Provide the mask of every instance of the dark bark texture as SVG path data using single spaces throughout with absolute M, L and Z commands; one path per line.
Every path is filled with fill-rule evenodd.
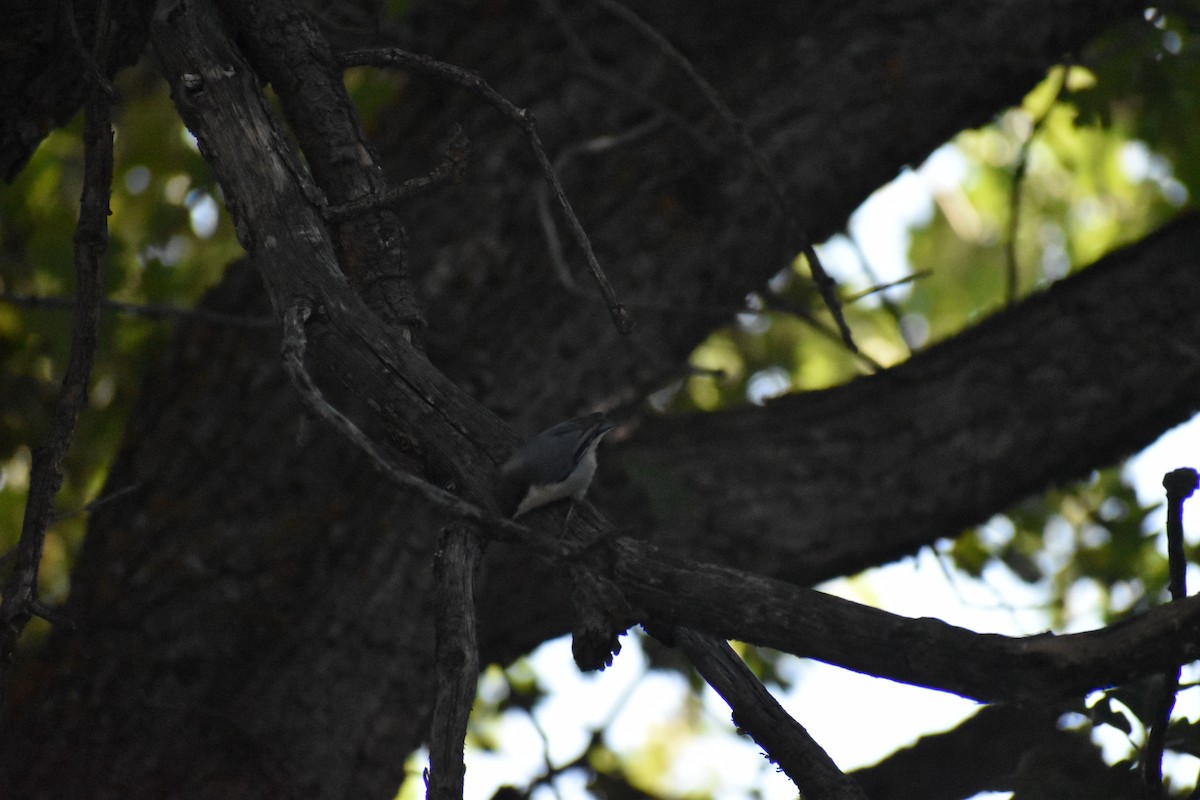
M 379 250 L 404 271 L 400 305 L 367 303 L 381 315 L 389 307 L 443 377 L 426 374 L 394 330 L 350 325 L 334 279 L 301 274 L 311 255 L 285 188 L 276 194 L 295 247 L 278 255 L 252 188 L 231 176 L 225 186 L 253 263 L 236 264 L 204 305 L 227 313 L 262 314 L 304 294 L 315 306 L 311 367 L 331 398 L 373 434 L 387 430 L 389 453 L 428 480 L 484 505 L 491 470 L 514 438 L 482 408 L 528 433 L 584 409 L 625 408 L 627 438 L 606 449 L 594 502 L 624 529 L 676 553 L 802 584 L 887 561 L 999 511 L 1029 493 L 1112 463 L 1200 408 L 1199 284 L 1194 277 L 1200 222 L 1189 218 L 891 372 L 835 389 L 705 418 L 639 419 L 633 411 L 645 396 L 682 374 L 688 352 L 790 260 L 781 211 L 711 108 L 678 67 L 626 24 L 593 5 L 421 3 L 389 41 L 477 71 L 514 102 L 531 109 L 601 260 L 639 324 L 632 337 L 618 336 L 573 247 L 565 248 L 572 281 L 557 276 L 538 219 L 539 173 L 521 134 L 471 94 L 415 77 L 394 112 L 370 132 L 394 181 L 427 173 L 451 124 L 464 125 L 476 157 L 466 181 L 400 208 L 411 242 L 401 264 L 394 241 Z M 188 323 L 147 380 L 107 486 L 137 490 L 95 514 L 74 577 L 69 610 L 79 629 L 55 634 L 43 652 L 26 654 L 0 753 L 0 782 L 12 797 L 390 797 L 402 778 L 404 758 L 426 737 L 435 689 L 433 556 L 446 515 L 383 481 L 363 456 L 305 411 L 280 366 L 278 336 Z M 747 124 L 804 228 L 818 240 L 837 230 L 868 193 L 945 141 L 1018 100 L 1047 70 L 1138 8 L 1122 1 L 820 2 L 728 4 L 679 0 L 638 9 L 697 65 Z M 482 662 L 509 660 L 572 625 L 563 570 L 515 547 L 489 544 L 475 588 Z M 357 392 L 376 364 L 413 364 L 413 384 L 446 388 L 438 416 L 407 395 Z M 335 203 L 353 199 L 375 180 L 332 169 L 359 151 L 304 151 Z M 297 63 L 247 44 L 248 60 L 286 94 L 312 87 Z M 376 219 L 333 235 L 343 269 L 358 240 L 383 224 Z M 275 4 L 246 0 L 229 27 L 263 25 Z M 592 153 L 580 143 L 648 124 L 647 134 Z M 236 148 L 236 129 L 216 125 L 210 152 Z M 1 164 L 20 164 L 20 151 L 0 139 Z M 377 387 L 412 376 L 376 369 Z M 185 116 L 206 99 L 177 97 Z

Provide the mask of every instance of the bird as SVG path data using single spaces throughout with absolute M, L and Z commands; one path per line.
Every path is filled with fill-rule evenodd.
M 499 467 L 496 496 L 503 513 L 514 519 L 535 509 L 569 497 L 572 501 L 564 527 L 569 524 L 576 503 L 584 498 L 597 467 L 596 449 L 603 437 L 616 427 L 601 413 L 594 413 L 561 422 L 543 431 L 521 446 Z

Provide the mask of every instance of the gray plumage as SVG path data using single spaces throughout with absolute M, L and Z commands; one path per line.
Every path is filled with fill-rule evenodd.
M 523 445 L 500 467 L 497 498 L 504 513 L 514 518 L 536 508 L 567 497 L 579 501 L 584 497 L 596 470 L 595 450 L 603 436 L 616 427 L 599 412 L 558 423 L 545 430 Z

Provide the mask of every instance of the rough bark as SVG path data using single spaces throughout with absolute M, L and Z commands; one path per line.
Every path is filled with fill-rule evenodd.
M 403 759 L 425 734 L 433 693 L 433 552 L 443 516 L 386 486 L 339 438 L 306 416 L 278 367 L 279 344 L 272 336 L 185 325 L 163 363 L 148 380 L 108 485 L 139 490 L 95 516 L 74 579 L 71 608 L 80 630 L 55 637 L 13 690 L 14 738 L 0 755 L 0 777 L 21 796 L 123 796 L 271 797 L 390 796 L 402 774 Z M 520 137 L 468 98 L 419 83 L 380 138 L 399 175 L 421 174 L 448 123 L 465 121 L 479 157 L 471 183 L 406 209 L 430 327 L 428 345 L 435 364 L 485 406 L 529 428 L 595 402 L 633 402 L 677 372 L 688 349 L 786 261 L 766 194 L 690 86 L 626 27 L 588 7 L 571 8 L 567 22 L 596 59 L 589 78 L 556 20 L 520 3 L 487 16 L 446 3 L 417 11 L 411 46 L 475 69 L 539 115 L 546 140 L 560 146 L 645 121 L 648 106 L 604 82 L 611 78 L 690 119 L 600 161 L 578 156 L 561 163 L 568 187 L 641 326 L 633 341 L 616 336 L 599 301 L 565 290 L 545 256 L 533 203 L 533 172 Z M 1177 307 L 1157 318 L 1137 304 L 1063 290 L 899 373 L 832 393 L 694 425 L 695 437 L 666 422 L 645 423 L 626 449 L 606 452 L 609 461 L 654 459 L 664 481 L 698 493 L 697 513 L 647 532 L 693 555 L 728 558 L 757 571 L 807 578 L 893 557 L 1045 484 L 1103 464 L 1144 442 L 1196 404 L 1192 321 Z M 868 3 L 847 8 L 819 3 L 754 6 L 743 18 L 692 3 L 665 8 L 652 20 L 687 51 L 742 113 L 790 191 L 803 224 L 818 238 L 837 228 L 867 192 L 962 128 L 979 123 L 1027 90 L 1062 53 L 1083 47 L 1126 3 Z M 1036 425 L 1023 442 L 1000 450 L 995 431 L 1044 411 L 1034 408 L 1000 417 L 977 381 L 1019 374 L 1045 352 L 1035 333 L 1073 333 L 1051 325 L 1065 297 L 1086 297 L 1098 335 L 1119 345 L 1120 366 L 1170 346 L 1185 369 L 1154 375 L 1158 407 L 1128 418 L 1124 410 L 1146 376 L 1133 369 L 1102 371 L 1110 353 L 1092 346 L 1048 382 L 1070 397 L 1074 379 L 1106 374 L 1111 388 L 1091 421 L 1092 445 L 1071 450 L 1071 425 Z M 481 658 L 508 659 L 569 625 L 553 571 L 533 565 L 527 552 L 492 546 L 479 587 Z M 1190 243 L 1195 223 L 1186 223 L 1109 269 L 1140 292 L 1159 265 L 1180 265 L 1178 242 Z M 826 517 L 820 503 L 769 505 L 761 521 L 737 518 L 751 492 L 771 483 L 781 495 L 821 472 L 836 502 Z M 782 441 L 760 464 L 779 473 L 740 471 L 694 442 L 709 432 L 712 443 Z M 235 268 L 206 305 L 235 313 L 264 309 L 254 272 Z M 503 449 L 504 433 L 481 425 L 473 473 L 451 475 L 471 492 L 482 491 L 488 457 Z M 896 461 L 941 444 L 928 476 L 897 476 Z M 813 563 L 780 519 L 811 514 Z M 436 475 L 443 461 L 463 463 L 448 434 L 445 460 L 396 455 Z M 1037 449 L 1065 453 L 1022 478 L 1024 459 Z M 957 400 L 956 428 L 935 426 L 941 397 Z M 857 467 L 874 458 L 894 471 L 865 481 Z M 860 530 L 866 546 L 848 553 L 830 544 Z M 882 499 L 902 491 L 913 526 Z M 972 481 L 957 481 L 964 465 L 943 460 L 966 451 Z M 363 408 L 415 425 L 402 409 Z M 762 545 L 746 546 L 755 525 L 768 532 Z M 969 359 L 998 357 L 995 375 Z M 956 501 L 937 514 L 946 482 Z M 628 518 L 654 519 L 643 500 Z M 799 418 L 804 434 L 779 435 Z

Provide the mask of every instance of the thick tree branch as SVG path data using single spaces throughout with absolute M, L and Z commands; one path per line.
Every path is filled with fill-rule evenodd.
M 459 486 L 472 485 L 475 496 L 490 500 L 489 472 L 511 450 L 513 438 L 496 426 L 495 419 L 444 378 L 411 346 L 393 336 L 380 319 L 368 311 L 342 275 L 319 208 L 311 203 L 298 177 L 304 171 L 274 121 L 253 73 L 233 48 L 204 0 L 181 0 L 166 4 L 154 23 L 154 40 L 170 77 L 177 107 L 203 146 L 228 196 L 240 239 L 260 270 L 273 305 L 281 317 L 301 301 L 322 312 L 310 320 L 306 354 L 354 389 L 368 396 L 405 398 L 378 412 L 402 439 L 410 431 L 420 432 L 425 458 L 436 461 L 436 468 L 459 473 L 443 477 Z M 462 461 L 472 462 L 477 469 L 463 469 Z
M 217 5 L 234 24 L 254 66 L 274 88 L 318 187 L 331 206 L 342 207 L 380 196 L 390 188 L 374 145 L 363 131 L 328 42 L 305 7 L 281 0 L 220 0 Z M 394 325 L 396 333 L 413 341 L 426 324 L 420 303 L 415 294 L 405 251 L 406 243 L 399 213 L 388 205 L 370 204 L 360 214 L 336 220 L 329 228 L 341 268 L 372 310 Z M 302 185 L 307 185 L 307 169 L 295 172 Z
M 151 0 L 132 0 L 118 3 L 107 0 L 39 0 L 32 2 L 21 1 L 7 4 L 5 24 L 0 31 L 0 53 L 4 54 L 0 78 L 0 107 L 6 110 L 0 117 L 0 178 L 12 182 L 49 131 L 68 123 L 87 102 L 94 75 L 106 82 L 122 67 L 134 63 L 145 48 L 149 21 L 154 4 Z M 104 12 L 112 22 L 105 34 L 104 49 L 89 53 L 77 43 L 99 41 L 96 24 Z
M 1057 722 L 1066 708 L 1042 705 L 1025 707 L 987 706 L 955 728 L 944 733 L 928 735 L 877 764 L 850 773 L 872 800 L 960 800 L 983 792 L 1019 789 L 1033 790 L 1032 797 L 1057 798 L 1071 796 L 1098 798 L 1130 798 L 1136 796 L 1140 786 L 1129 768 L 1108 766 L 1088 739 L 1085 731 L 1060 730 Z M 1055 794 L 1053 789 L 1066 775 L 1073 787 L 1067 792 Z
M 470 186 L 443 195 L 440 206 L 412 209 L 427 235 L 414 239 L 414 257 L 441 258 L 450 250 L 456 281 L 486 280 L 506 290 L 470 300 L 448 291 L 430 298 L 431 312 L 452 333 L 430 344 L 445 372 L 464 381 L 476 380 L 485 404 L 532 427 L 542 418 L 571 415 L 576 407 L 612 397 L 642 396 L 674 379 L 687 354 L 779 270 L 786 225 L 738 146 L 707 150 L 684 127 L 726 139 L 719 119 L 686 76 L 618 21 L 589 3 L 561 4 L 562 27 L 546 23 L 534 34 L 526 7 L 485 25 L 447 23 L 431 53 L 451 63 L 487 63 L 489 74 L 524 92 L 520 99 L 535 108 L 548 145 L 628 129 L 667 106 L 684 122 L 640 143 L 567 170 L 561 174 L 624 302 L 662 304 L 641 314 L 633 349 L 606 322 L 581 315 L 572 292 L 547 285 L 544 247 L 530 236 L 524 215 L 529 182 L 519 159 L 478 159 Z M 916 164 L 957 131 L 984 123 L 1002 108 L 1019 100 L 1064 53 L 1080 48 L 1117 15 L 1141 13 L 1122 0 L 994 3 L 978 0 L 921 8 L 874 0 L 844 4 L 760 4 L 731 13 L 718 2 L 637 4 L 637 12 L 671 41 L 716 88 L 745 123 L 815 242 L 841 229 L 852 210 L 905 165 Z M 421 124 L 411 125 L 410 107 L 388 119 L 406 132 L 472 119 L 478 152 L 515 152 L 514 136 L 485 136 L 474 102 L 414 81 Z M 531 330 L 551 332 L 552 341 L 532 356 L 505 344 Z M 589 52 L 613 80 L 602 86 L 579 78 L 595 72 L 579 56 Z M 567 395 L 544 391 L 548 375 L 560 376 Z M 502 42 L 537 41 L 531 50 L 506 49 Z M 580 119 L 597 120 L 581 131 Z M 486 246 L 488 259 L 472 256 Z M 437 27 L 441 17 L 420 20 Z
M 604 554 L 594 556 L 596 568 L 604 569 L 642 618 L 699 629 L 721 637 L 763 645 L 877 676 L 954 693 L 985 702 L 1043 702 L 1048 699 L 1082 696 L 1093 689 L 1112 686 L 1200 657 L 1200 596 L 1187 598 L 1096 631 L 1064 635 L 1044 634 L 1021 638 L 976 633 L 930 618 L 910 619 L 809 589 L 720 566 L 677 558 L 652 545 L 628 539 L 610 541 Z
M 1200 283 L 1194 279 L 1200 246 L 1200 216 L 1186 215 L 1158 231 L 889 370 L 829 390 L 782 397 L 761 407 L 657 420 L 617 452 L 649 479 L 647 491 L 681 497 L 659 529 L 659 544 L 685 543 L 697 556 L 810 584 L 894 559 L 981 522 L 1052 483 L 1079 477 L 1131 454 L 1200 409 Z

